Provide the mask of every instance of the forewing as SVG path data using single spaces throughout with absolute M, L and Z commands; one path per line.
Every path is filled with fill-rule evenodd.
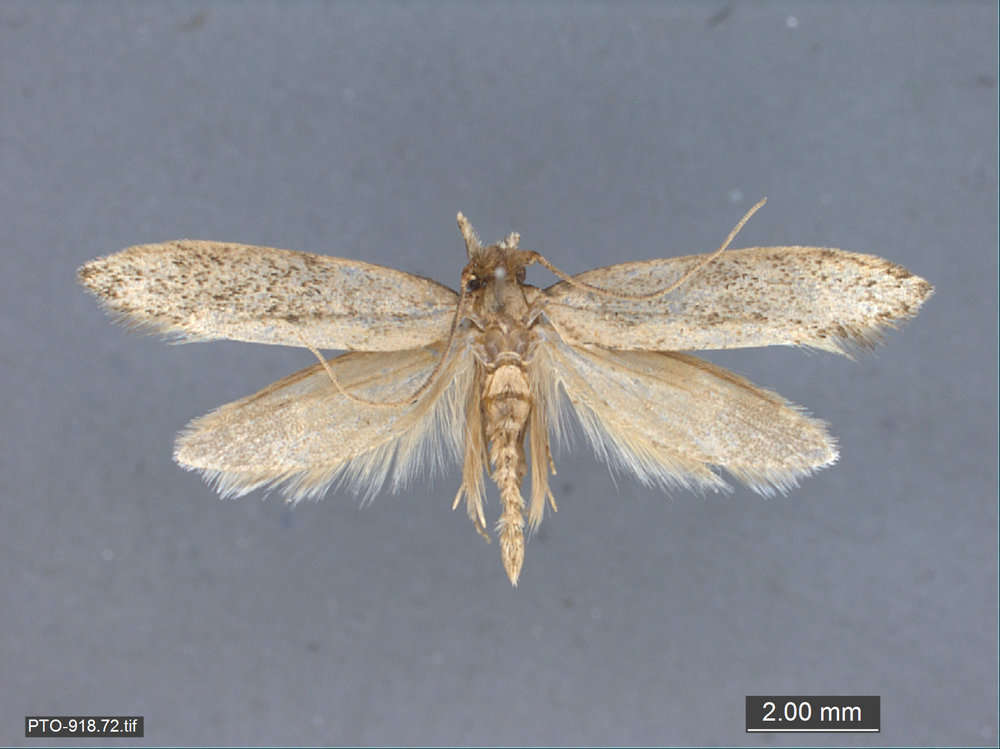
M 596 452 L 614 467 L 629 469 L 643 482 L 675 487 L 721 489 L 727 485 L 712 467 L 719 467 L 762 494 L 790 489 L 798 478 L 837 461 L 836 445 L 821 422 L 807 416 L 800 408 L 726 370 L 687 354 L 574 348 L 555 340 L 542 348 L 556 383 L 561 384 Z
M 646 300 L 625 300 L 598 295 L 564 281 L 545 289 L 545 314 L 566 341 L 577 344 L 594 344 L 608 348 L 671 351 L 722 349 L 776 345 L 801 345 L 845 354 L 851 345 L 869 347 L 879 341 L 882 330 L 914 315 L 933 289 L 930 284 L 899 266 L 875 256 L 815 247 L 761 247 L 726 251 L 690 276 L 671 293 Z M 614 265 L 582 273 L 574 279 L 605 289 L 635 295 L 649 294 L 670 287 L 705 258 L 700 255 Z
M 415 404 L 400 406 L 365 405 L 340 393 L 320 364 L 300 371 L 247 398 L 226 405 L 190 423 L 177 439 L 174 459 L 186 469 L 199 471 L 225 496 L 240 496 L 260 487 L 281 485 L 283 493 L 291 500 L 321 496 L 333 482 L 340 481 L 353 490 L 373 495 L 388 477 L 396 489 L 425 461 L 435 465 L 444 457 L 456 456 L 463 439 L 465 406 L 473 369 L 472 357 L 467 353 L 450 357 L 431 386 Z M 405 399 L 421 386 L 441 357 L 440 346 L 406 351 L 346 353 L 328 362 L 341 387 L 356 397 L 383 402 Z
M 99 298 L 104 307 L 127 324 L 172 336 L 183 342 L 220 339 L 298 346 L 305 342 L 316 348 L 379 351 L 415 348 L 447 337 L 458 296 L 442 284 L 397 270 L 358 261 L 278 249 L 208 241 L 180 240 L 161 244 L 140 245 L 87 263 L 78 271 L 80 281 Z

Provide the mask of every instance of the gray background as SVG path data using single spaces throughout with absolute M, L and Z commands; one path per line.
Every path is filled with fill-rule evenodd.
M 542 4 L 82 3 L 0 4 L 0 193 L 3 384 L 0 681 L 0 743 L 22 744 L 25 713 L 144 713 L 147 743 L 500 743 L 997 744 L 997 13 L 995 4 Z M 458 468 L 366 506 L 344 493 L 290 510 L 275 497 L 226 502 L 171 462 L 172 435 L 190 419 L 313 362 L 304 350 L 230 343 L 173 347 L 113 327 L 73 279 L 81 262 L 132 244 L 189 236 L 288 247 L 364 259 L 456 283 L 465 253 L 453 219 L 461 208 L 488 240 L 512 230 L 569 272 L 620 261 L 712 250 L 754 200 L 770 198 L 735 244 L 824 244 L 884 255 L 932 281 L 938 291 L 917 319 L 859 362 L 787 349 L 744 350 L 711 357 L 827 418 L 842 445 L 842 460 L 786 497 L 765 500 L 740 487 L 732 495 L 663 494 L 609 473 L 582 443 L 557 455 L 559 512 L 529 544 L 521 587 L 512 591 L 497 555 L 450 506 Z M 881 694 L 882 735 L 747 736 L 743 731 L 744 694 Z M 528 280 L 547 285 L 552 277 L 533 269 Z

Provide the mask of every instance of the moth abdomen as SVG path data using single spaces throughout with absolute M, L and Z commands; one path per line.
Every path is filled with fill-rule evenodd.
M 506 361 L 487 374 L 483 382 L 483 399 L 484 429 L 489 447 L 489 454 L 493 472 L 492 477 L 500 492 L 502 513 L 497 525 L 503 564 L 512 584 L 516 585 L 524 557 L 524 501 L 519 490 L 526 470 L 524 438 L 533 403 L 527 372 L 519 357 L 513 361 L 508 351 Z

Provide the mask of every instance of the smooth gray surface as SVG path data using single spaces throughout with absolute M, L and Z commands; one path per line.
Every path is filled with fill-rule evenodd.
M 144 713 L 147 744 L 439 744 L 997 744 L 997 15 L 996 4 L 606 4 L 6 3 L 0 4 L 0 222 L 4 228 L 2 454 L 0 743 L 22 744 L 25 713 Z M 623 476 L 614 480 L 583 444 L 557 455 L 559 512 L 529 544 L 521 587 L 512 591 L 497 556 L 450 505 L 459 469 L 363 508 L 348 494 L 289 510 L 276 497 L 225 502 L 170 461 L 173 436 L 189 419 L 313 362 L 303 350 L 226 343 L 173 347 L 113 327 L 73 279 L 78 264 L 132 244 L 190 236 L 273 245 L 366 259 L 455 283 L 465 254 L 453 218 L 461 208 L 489 240 L 512 230 L 571 273 L 617 261 L 713 250 L 748 206 L 765 193 L 770 199 L 735 245 L 803 243 L 882 254 L 934 282 L 938 291 L 918 318 L 860 361 L 782 349 L 738 351 L 712 357 L 831 421 L 843 459 L 784 498 L 765 500 L 741 488 L 728 496 L 663 495 Z M 744 694 L 881 694 L 883 734 L 762 737 L 743 733 Z

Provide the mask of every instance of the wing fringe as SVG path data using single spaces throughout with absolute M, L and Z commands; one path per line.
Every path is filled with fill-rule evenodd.
M 266 394 L 280 390 L 317 373 L 321 365 L 315 365 L 248 398 L 222 407 L 192 421 L 177 437 L 173 459 L 184 469 L 197 472 L 224 498 L 243 496 L 257 489 L 278 490 L 291 504 L 306 499 L 319 499 L 334 485 L 361 496 L 363 504 L 368 503 L 387 485 L 394 493 L 403 488 L 424 467 L 433 475 L 458 456 L 463 445 L 466 401 L 473 367 L 453 363 L 440 373 L 436 384 L 412 408 L 412 412 L 404 417 L 400 426 L 364 452 L 325 464 L 290 463 L 287 467 L 272 465 L 256 468 L 222 467 L 200 456 L 203 451 L 197 443 L 215 430 L 221 412 L 228 409 L 230 419 L 234 410 Z M 375 409 L 379 407 L 351 404 L 358 409 Z M 335 395 L 332 383 L 326 397 L 344 397 Z

